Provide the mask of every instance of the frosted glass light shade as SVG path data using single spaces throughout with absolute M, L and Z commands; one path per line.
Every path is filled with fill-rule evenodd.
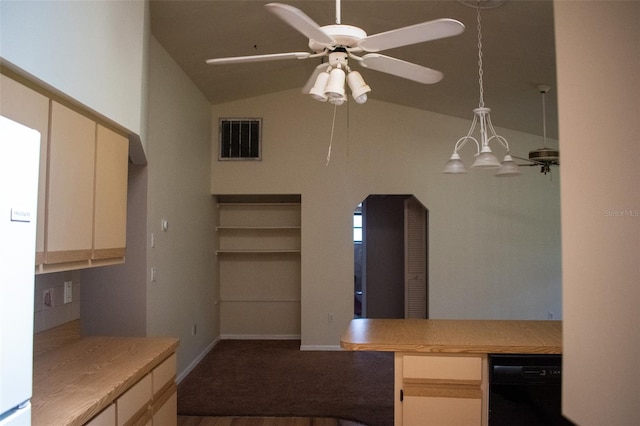
M 484 146 L 482 149 L 480 154 L 476 156 L 475 160 L 471 167 L 478 168 L 500 168 L 500 163 L 497 158 L 492 152 L 488 146 Z
M 329 72 L 320 72 L 317 77 L 313 87 L 308 93 L 316 100 L 323 102 L 327 101 L 328 97 L 325 92 L 328 81 L 330 76 Z
M 325 91 L 326 95 L 330 98 L 341 98 L 345 96 L 345 74 L 343 70 L 339 68 L 335 68 L 331 71 Z
M 329 98 L 329 102 L 337 106 L 340 106 L 344 104 L 347 100 L 347 99 L 346 95 L 342 94 L 344 95 L 338 97 L 338 96 L 331 97 Z
M 501 177 L 506 177 L 517 176 L 521 174 L 518 165 L 514 161 L 512 157 L 508 153 L 504 158 L 504 159 L 496 175 L 496 176 Z
M 458 153 L 454 152 L 450 159 L 446 164 L 444 169 L 441 173 L 450 174 L 461 174 L 468 173 Z
M 356 103 L 361 104 L 365 103 L 367 100 L 367 93 L 371 91 L 371 89 L 365 82 L 361 75 L 358 71 L 351 71 L 347 76 L 347 82 L 352 93 L 352 96 L 356 102 Z

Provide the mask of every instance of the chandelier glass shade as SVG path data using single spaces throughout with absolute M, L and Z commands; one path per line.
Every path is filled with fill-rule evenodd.
M 482 43 L 480 7 L 478 2 L 477 11 L 478 49 L 478 70 L 480 95 L 479 106 L 473 110 L 474 116 L 469 132 L 455 143 L 453 154 L 445 165 L 443 173 L 448 174 L 465 174 L 467 170 L 459 154 L 460 150 L 470 141 L 476 145 L 475 161 L 470 167 L 481 169 L 497 169 L 496 176 L 505 177 L 521 175 L 519 169 L 509 153 L 510 149 L 508 141 L 503 137 L 497 134 L 491 121 L 490 115 L 491 109 L 484 106 L 484 100 L 482 50 Z M 491 149 L 491 143 L 502 147 L 506 152 L 504 159 L 501 163 Z M 472 135 L 477 127 L 480 135 L 476 138 Z

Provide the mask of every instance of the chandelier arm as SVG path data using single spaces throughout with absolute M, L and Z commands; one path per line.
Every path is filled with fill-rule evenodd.
M 468 135 L 467 136 L 460 138 L 455 145 L 454 149 L 454 153 L 458 153 L 466 144 L 469 140 L 472 140 L 476 145 L 476 147 L 477 151 L 476 156 L 480 154 L 480 144 L 478 140 L 472 136 Z
M 494 139 L 498 141 L 503 147 L 506 151 L 507 154 L 509 154 L 510 149 L 507 141 L 506 138 L 496 134 L 494 134 L 488 139 L 488 143 Z
M 469 131 L 467 135 L 463 137 L 458 140 L 454 147 L 454 153 L 456 153 L 465 145 L 467 140 L 471 139 L 476 143 L 477 147 L 477 156 L 480 152 L 480 146 L 478 142 L 475 138 L 471 136 L 477 124 L 478 118 L 477 120 L 477 115 L 474 114 L 474 117 Z M 462 143 L 460 142 L 465 141 Z
M 488 141 L 489 141 L 494 138 L 496 138 L 503 146 L 506 150 L 508 154 L 510 150 L 510 148 L 508 142 L 505 138 L 499 135 L 498 135 L 493 126 L 491 121 L 490 116 L 487 116 L 487 123 L 490 131 L 492 135 L 489 139 Z

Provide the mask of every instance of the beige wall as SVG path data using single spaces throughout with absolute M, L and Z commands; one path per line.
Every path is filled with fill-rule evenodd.
M 197 360 L 219 335 L 218 307 L 215 303 L 216 286 L 214 268 L 215 202 L 209 192 L 211 120 L 209 103 L 153 37 L 150 43 L 148 161 L 147 244 L 147 290 L 146 294 L 147 336 L 167 335 L 181 338 L 178 353 L 178 373 L 183 373 Z M 150 282 L 149 270 L 153 267 L 157 272 L 156 282 Z M 163 219 L 168 220 L 168 230 L 163 232 L 160 225 Z M 151 233 L 154 235 L 154 247 L 150 246 Z M 191 333 L 196 324 L 197 334 Z
M 216 194 L 253 193 L 302 193 L 302 346 L 308 348 L 337 347 L 342 333 L 353 314 L 353 279 L 352 214 L 355 206 L 369 194 L 415 194 L 429 210 L 430 313 L 432 318 L 502 318 L 547 319 L 550 311 L 556 319 L 561 317 L 561 287 L 559 177 L 556 168 L 552 176 L 539 174 L 538 168 L 527 167 L 520 178 L 497 178 L 476 172 L 462 177 L 440 174 L 452 151 L 455 141 L 468 132 L 470 121 L 463 120 L 375 101 L 375 86 L 369 101 L 364 105 L 349 104 L 338 108 L 330 162 L 326 160 L 331 134 L 333 106 L 316 102 L 294 90 L 232 103 L 214 106 L 211 193 Z M 219 117 L 263 117 L 263 160 L 259 162 L 218 162 L 217 157 L 217 123 Z M 521 156 L 541 146 L 541 137 L 500 129 L 512 145 L 513 152 Z M 475 151 L 470 147 L 462 154 L 468 161 Z M 328 324 L 327 313 L 334 313 L 335 322 Z M 510 106 L 491 105 L 496 111 Z
M 562 220 L 564 308 L 564 413 L 580 425 L 640 425 L 640 167 L 640 77 L 640 1 L 602 1 L 580 2 L 556 1 L 555 5 L 560 134 L 562 158 Z
M 145 48 L 148 28 L 147 17 L 147 3 L 142 1 L 43 1 L 39 2 L 1 1 L 0 6 L 0 38 L 2 42 L 0 55 L 4 61 L 25 71 L 45 85 L 67 96 L 117 124 L 140 136 L 144 127 L 143 104 L 145 63 L 146 59 Z M 106 86 L 113 89 L 104 90 Z

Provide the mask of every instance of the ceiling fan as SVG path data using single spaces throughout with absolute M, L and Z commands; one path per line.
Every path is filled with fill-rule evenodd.
M 266 8 L 303 35 L 309 39 L 309 47 L 312 52 L 293 52 L 209 59 L 206 64 L 228 64 L 276 60 L 318 58 L 327 56 L 328 60 L 317 67 L 301 91 L 306 94 L 310 94 L 318 101 L 329 101 L 338 106 L 346 101 L 344 86 L 345 78 L 356 103 L 366 103 L 367 95 L 371 90 L 357 71 L 352 71 L 348 62 L 350 58 L 363 67 L 424 84 L 435 84 L 443 78 L 443 73 L 420 65 L 377 53 L 384 50 L 453 36 L 462 33 L 466 27 L 457 20 L 446 18 L 437 19 L 368 36 L 366 32 L 361 28 L 341 23 L 341 0 L 336 0 L 336 24 L 320 26 L 303 12 L 293 6 L 277 3 L 265 4 Z M 362 56 L 355 55 L 362 52 L 368 52 Z
M 546 174 L 551 172 L 551 166 L 559 166 L 559 152 L 558 150 L 546 147 L 546 108 L 545 96 L 549 91 L 551 87 L 544 85 L 538 85 L 537 87 L 542 97 L 542 108 L 543 130 L 543 145 L 542 147 L 529 152 L 528 158 L 513 157 L 522 160 L 532 163 L 527 166 L 540 166 L 540 172 L 546 175 Z

